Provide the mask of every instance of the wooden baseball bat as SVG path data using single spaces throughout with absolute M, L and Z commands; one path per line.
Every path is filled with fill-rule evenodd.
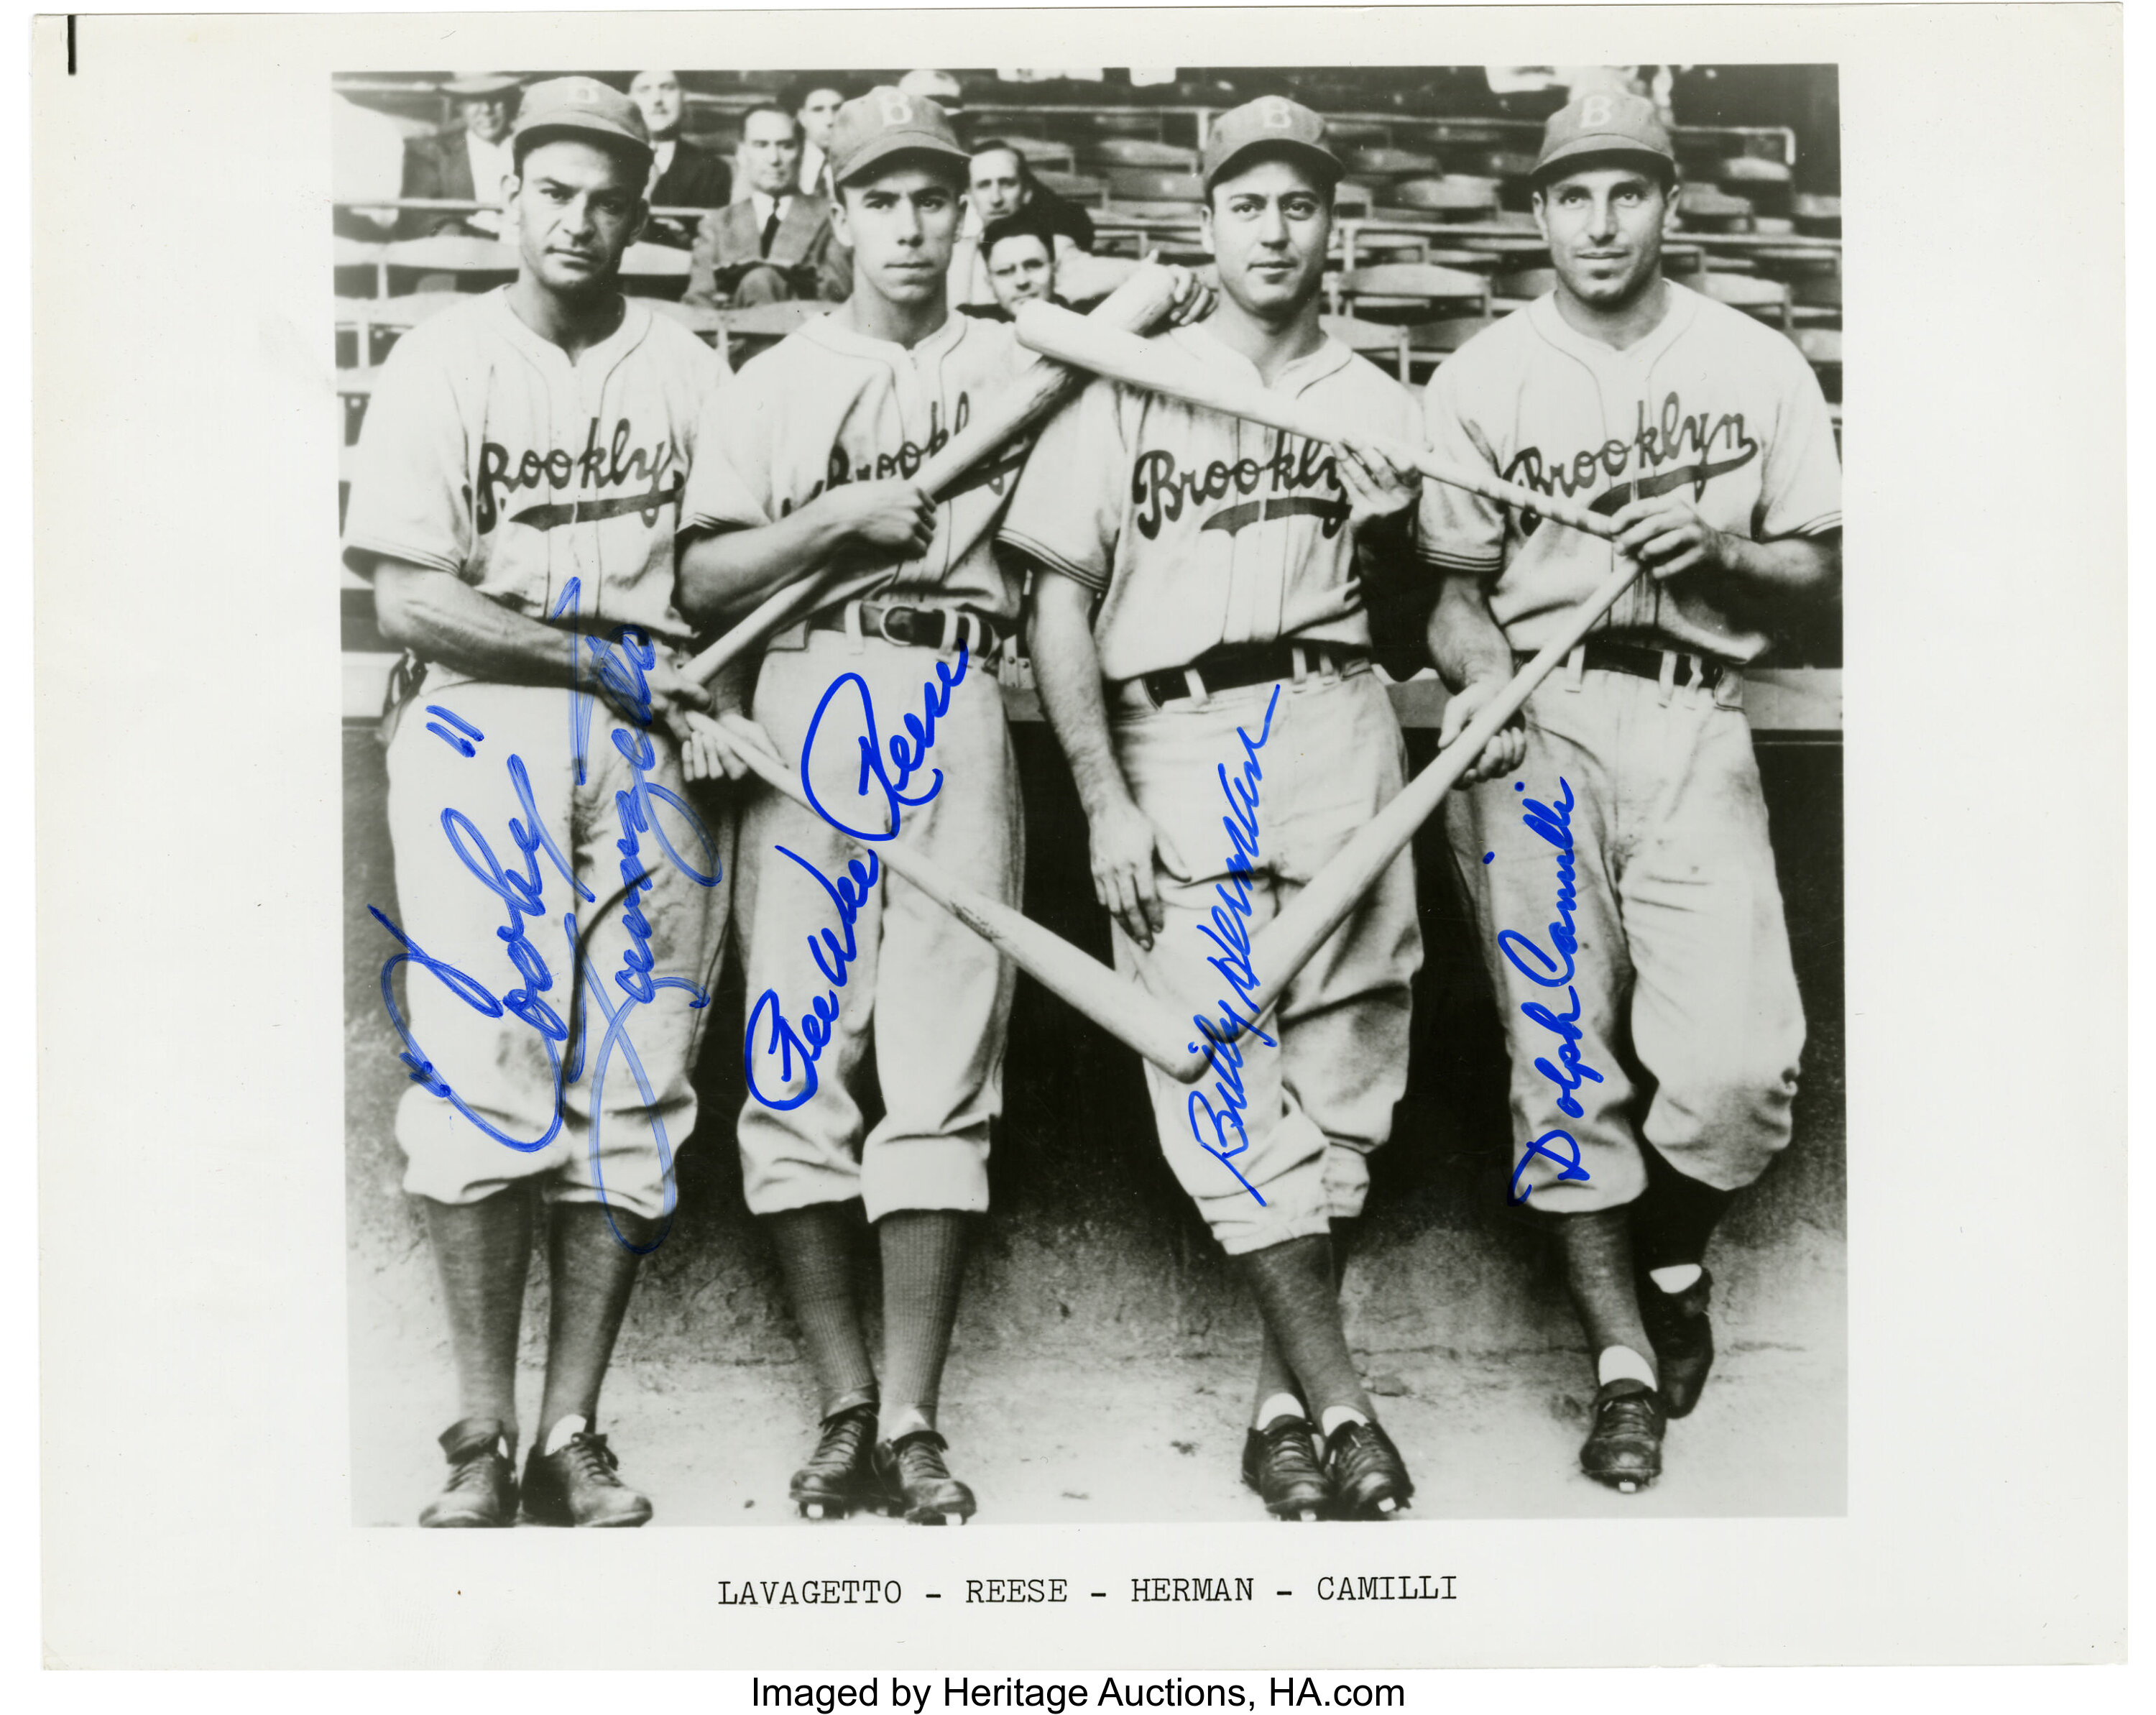
M 1045 362 L 1018 378 L 920 466 L 914 478 L 926 491 L 939 499 L 972 470 L 1071 396 L 1090 378 L 1086 371 Z M 895 574 L 895 565 L 865 568 L 839 566 L 824 568 L 777 589 L 719 639 L 687 661 L 683 670 L 696 682 L 708 684 L 725 665 L 807 613 L 864 594 Z M 1067 312 L 1081 327 L 1126 331 L 1152 325 L 1172 306 L 1172 279 L 1167 269 L 1142 269 L 1086 316 Z
M 1488 742 L 1641 573 L 1642 562 L 1620 557 L 1617 567 L 1589 600 L 1568 618 L 1563 631 L 1517 671 L 1502 692 L 1371 820 L 1364 824 L 1270 924 L 1252 938 L 1248 960 L 1260 983 L 1245 1003 L 1254 1022 L 1261 1022 L 1291 981 L 1353 911 Z M 1203 1071 L 1203 1056 L 1190 1051 L 1180 1065 L 1163 1068 L 1182 1082 L 1194 1081 Z
M 1147 991 L 1011 907 L 947 876 L 934 862 L 895 840 L 860 847 L 909 881 L 1021 969 L 1141 1055 L 1185 1081 L 1194 1081 L 1205 1062 L 1190 1050 L 1191 1021 L 1178 1019 Z M 744 742 L 736 741 L 733 749 L 762 780 L 821 819 L 795 773 L 783 761 Z
M 1351 420 L 1200 363 L 1164 341 L 1149 340 L 1036 300 L 1021 306 L 1014 317 L 1020 342 L 1045 356 L 1150 391 L 1283 430 L 1316 442 L 1334 443 L 1362 432 Z M 1483 471 L 1445 461 L 1389 436 L 1371 438 L 1399 465 L 1437 480 L 1605 538 L 1615 533 L 1609 519 L 1560 496 L 1543 494 Z
M 1389 804 L 1362 828 L 1252 942 L 1249 960 L 1260 983 L 1248 999 L 1253 1023 L 1263 1020 L 1291 981 L 1353 911 L 1488 742 L 1641 573 L 1640 563 L 1621 557 L 1615 571 L 1568 619 L 1563 632 L 1518 670 L 1502 691 Z M 1033 350 L 1140 388 L 1322 442 L 1337 443 L 1354 429 L 1343 419 L 1196 362 L 1171 346 L 1095 326 L 1051 305 L 1024 305 L 1016 315 L 1019 339 Z M 1383 437 L 1379 443 L 1397 464 L 1420 470 L 1425 475 L 1608 539 L 1616 533 L 1610 519 L 1560 496 L 1543 495 L 1482 471 L 1454 465 Z M 1185 1083 L 1202 1074 L 1203 1056 L 1189 1050 L 1181 1065 L 1163 1069 Z

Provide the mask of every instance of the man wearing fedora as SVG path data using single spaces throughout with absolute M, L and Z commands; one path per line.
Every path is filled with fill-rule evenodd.
M 521 80 L 509 72 L 461 73 L 442 86 L 444 93 L 459 100 L 462 125 L 432 136 L 413 140 L 406 145 L 400 198 L 500 203 L 513 169 L 510 132 L 518 110 Z M 503 217 L 497 208 L 465 213 L 407 209 L 397 235 L 404 239 L 444 234 L 500 238 Z

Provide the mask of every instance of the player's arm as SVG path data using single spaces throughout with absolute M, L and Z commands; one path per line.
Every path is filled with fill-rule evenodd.
M 371 562 L 378 627 L 387 640 L 458 671 L 499 683 L 565 686 L 570 670 L 572 634 L 521 614 L 486 598 L 449 573 L 379 555 Z M 663 717 L 678 737 L 684 737 L 683 711 L 710 707 L 709 695 L 676 670 L 663 649 L 642 675 L 653 714 Z M 619 651 L 611 645 L 576 649 L 577 689 L 605 697 L 619 708 L 619 686 L 608 681 L 622 676 Z
M 1472 718 L 1506 687 L 1514 675 L 1513 652 L 1490 608 L 1485 580 L 1471 574 L 1445 573 L 1427 629 L 1428 648 L 1439 675 L 1451 692 L 1441 719 L 1440 750 L 1452 744 Z M 1462 775 L 1463 783 L 1491 778 L 1517 768 L 1525 754 L 1524 720 L 1517 715 L 1487 743 L 1478 760 Z
M 917 557 L 926 553 L 934 532 L 936 503 L 917 483 L 900 480 L 842 484 L 772 524 L 721 530 L 692 527 L 680 538 L 677 593 L 680 611 L 694 624 L 706 628 L 724 625 L 778 588 L 857 554 L 865 560 Z
M 1154 874 L 1160 833 L 1135 800 L 1116 760 L 1109 732 L 1099 658 L 1091 627 L 1096 594 L 1077 581 L 1029 560 L 1034 573 L 1027 615 L 1029 650 L 1043 708 L 1071 769 L 1089 822 L 1091 860 L 1096 896 L 1140 946 L 1148 947 L 1166 922 Z
M 1767 603 L 1830 594 L 1839 583 L 1840 557 L 1840 531 L 1760 542 L 1712 526 L 1685 493 L 1676 491 L 1631 502 L 1614 516 L 1618 547 L 1641 560 L 1650 576 L 1661 580 L 1695 572 L 1719 595 Z

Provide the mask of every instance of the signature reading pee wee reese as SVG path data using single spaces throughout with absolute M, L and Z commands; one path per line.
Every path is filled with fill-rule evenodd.
M 935 678 L 924 685 L 921 712 L 906 714 L 903 731 L 882 737 L 872 696 L 862 675 L 848 671 L 833 680 L 818 705 L 803 739 L 798 773 L 810 802 L 827 824 L 855 841 L 871 845 L 896 838 L 903 810 L 927 804 L 941 792 L 945 775 L 937 768 L 921 790 L 908 792 L 936 743 L 937 722 L 948 710 L 953 691 L 967 677 L 970 651 L 962 641 L 952 660 L 937 660 Z M 773 849 L 811 875 L 829 897 L 838 922 L 805 940 L 811 959 L 827 987 L 794 1021 L 774 988 L 765 989 L 751 1007 L 744 1037 L 745 1073 L 752 1097 L 776 1112 L 798 1108 L 814 1096 L 819 1086 L 817 1064 L 832 1037 L 839 1011 L 839 996 L 859 952 L 854 926 L 882 869 L 873 850 L 849 862 L 845 873 L 834 879 L 788 848 Z M 862 803 L 880 805 L 880 830 L 854 826 L 818 796 L 812 765 L 834 705 L 840 713 L 833 732 L 849 735 L 859 757 L 852 800 L 839 806 L 848 815 L 859 815 Z M 848 740 L 842 737 L 829 742 L 843 751 Z

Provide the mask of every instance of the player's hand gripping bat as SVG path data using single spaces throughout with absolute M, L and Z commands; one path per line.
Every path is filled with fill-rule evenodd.
M 1355 835 L 1252 942 L 1250 961 L 1260 982 L 1247 1002 L 1255 1024 L 1276 1003 L 1287 985 L 1353 910 L 1487 743 L 1640 574 L 1640 562 L 1620 557 L 1615 572 L 1568 619 L 1564 627 L 1407 787 Z M 1020 341 L 1045 355 L 1143 388 L 1322 442 L 1337 443 L 1356 431 L 1353 424 L 1291 398 L 1194 362 L 1172 347 L 1095 325 L 1052 306 L 1037 302 L 1021 306 L 1015 320 Z M 1389 439 L 1378 443 L 1399 466 L 1608 539 L 1616 533 L 1609 518 L 1559 496 L 1548 496 Z M 1140 1051 L 1186 1083 L 1202 1076 L 1205 1059 L 1191 1048 L 1174 1067 L 1140 1045 Z
M 1091 378 L 1086 372 L 1044 363 L 1018 378 L 920 466 L 914 480 L 938 500 L 980 465 L 1049 413 Z M 772 593 L 721 637 L 682 665 L 686 676 L 707 685 L 726 665 L 808 613 L 863 595 L 894 575 L 895 566 L 838 565 L 821 568 Z M 1174 279 L 1166 267 L 1141 267 L 1125 285 L 1086 316 L 1073 316 L 1082 324 L 1125 331 L 1151 326 L 1173 306 Z

